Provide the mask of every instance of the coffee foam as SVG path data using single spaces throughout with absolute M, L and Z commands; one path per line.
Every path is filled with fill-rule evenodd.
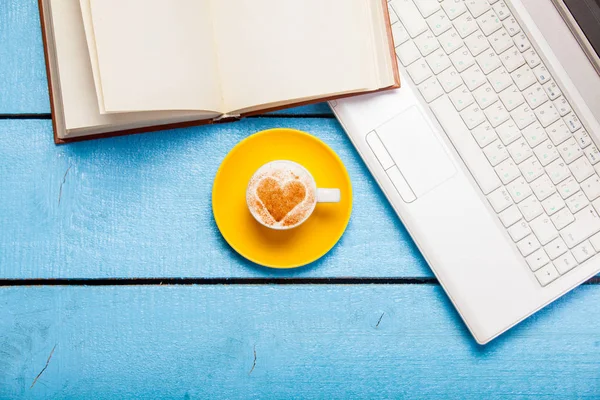
M 293 227 L 304 221 L 314 208 L 316 203 L 316 196 L 313 178 L 301 167 L 292 163 L 280 162 L 273 162 L 262 167 L 251 179 L 249 183 L 246 195 L 248 205 L 254 216 L 267 226 L 284 229 Z M 262 190 L 269 190 L 269 185 L 273 180 L 278 183 L 281 190 L 291 183 L 296 182 L 300 183 L 304 187 L 305 193 L 304 199 L 278 220 L 270 213 L 265 204 L 259 195 L 259 187 Z

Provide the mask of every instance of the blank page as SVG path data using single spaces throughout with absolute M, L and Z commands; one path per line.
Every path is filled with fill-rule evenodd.
M 106 112 L 120 112 L 166 110 L 219 110 L 222 105 L 217 68 L 215 46 L 209 0 L 90 0 L 102 92 Z
M 372 47 L 371 16 L 366 0 L 212 0 L 219 67 L 226 112 L 288 100 L 377 88 L 378 84 L 377 72 Z

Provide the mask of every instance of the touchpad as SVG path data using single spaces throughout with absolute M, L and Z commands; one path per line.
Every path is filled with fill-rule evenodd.
M 421 196 L 434 187 L 440 184 L 454 175 L 455 171 L 454 165 L 439 141 L 435 136 L 430 125 L 416 106 L 412 106 L 382 125 L 375 130 L 412 190 L 417 197 Z

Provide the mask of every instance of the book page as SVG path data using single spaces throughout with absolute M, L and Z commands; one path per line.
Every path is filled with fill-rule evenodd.
M 215 118 L 219 113 L 196 111 L 165 111 L 110 114 L 101 114 L 99 108 L 86 40 L 79 0 L 48 0 L 45 4 L 48 13 L 45 17 L 47 26 L 52 33 L 48 38 L 53 92 L 55 103 L 55 118 L 63 127 L 58 129 L 59 138 L 73 137 L 93 133 L 108 132 L 122 129 L 156 125 L 174 122 Z
M 229 112 L 289 100 L 351 92 L 378 88 L 378 79 L 372 46 L 371 15 L 366 0 L 212 0 L 221 84 L 225 105 L 225 112 Z
M 160 110 L 219 110 L 222 104 L 210 6 L 210 0 L 89 0 L 90 5 L 104 107 L 107 112 L 155 111 Z

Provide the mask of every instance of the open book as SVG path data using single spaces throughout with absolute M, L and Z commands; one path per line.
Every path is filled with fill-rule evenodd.
M 59 143 L 82 137 L 131 133 L 181 126 L 231 120 L 243 116 L 360 93 L 399 87 L 399 76 L 395 59 L 386 0 L 39 0 L 53 115 L 55 141 Z

